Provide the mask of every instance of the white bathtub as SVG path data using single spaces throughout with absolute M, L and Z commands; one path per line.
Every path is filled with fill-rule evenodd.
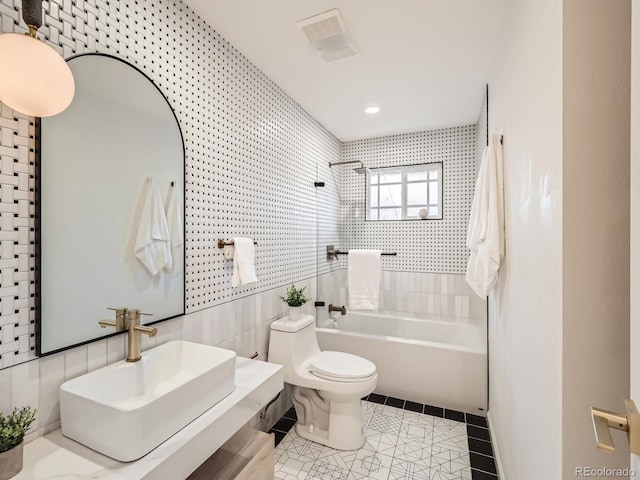
M 473 324 L 462 324 L 445 321 L 408 318 L 371 313 L 351 312 L 344 316 L 337 316 L 335 327 L 317 328 L 317 337 L 321 349 L 347 352 L 361 356 L 375 363 L 377 367 L 378 381 L 376 393 L 421 403 L 477 414 L 481 414 L 487 409 L 487 375 L 486 342 L 479 328 Z

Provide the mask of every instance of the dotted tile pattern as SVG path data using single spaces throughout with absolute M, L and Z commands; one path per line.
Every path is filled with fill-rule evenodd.
M 192 312 L 291 282 L 316 276 L 316 190 L 313 184 L 320 168 L 324 168 L 323 176 L 330 176 L 327 163 L 339 161 L 340 143 L 240 53 L 181 2 L 169 0 L 52 0 L 44 2 L 45 14 L 39 36 L 65 57 L 88 52 L 108 53 L 127 60 L 147 74 L 166 95 L 177 116 L 184 135 L 186 151 L 186 286 L 187 312 Z M 32 120 L 2 105 L 0 117 L 0 213 L 2 223 L 0 269 L 0 340 L 0 369 L 33 357 L 34 285 L 34 141 Z M 218 238 L 228 239 L 234 236 L 250 236 L 258 242 L 256 266 L 259 284 L 236 289 L 230 287 L 232 267 L 215 244 Z M 0 31 L 25 33 L 20 0 L 0 0 Z M 326 218 L 334 232 L 338 229 L 335 214 Z
M 444 196 L 444 220 L 408 221 L 365 221 L 365 177 L 344 166 L 344 177 L 341 190 L 342 200 L 342 248 L 375 248 L 398 253 L 397 257 L 383 257 L 383 269 L 414 272 L 449 273 L 466 273 L 468 251 L 465 245 L 467 228 L 474 191 L 476 160 L 476 125 L 459 127 L 346 142 L 342 144 L 342 161 L 361 160 L 365 166 L 371 168 L 435 162 L 443 162 Z

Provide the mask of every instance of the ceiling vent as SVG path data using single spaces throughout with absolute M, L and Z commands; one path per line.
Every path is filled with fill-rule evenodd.
M 300 21 L 296 23 L 302 30 L 305 35 L 310 42 L 317 42 L 321 40 L 345 33 L 346 30 L 339 9 L 335 9 L 316 15 Z
M 348 39 L 344 22 L 338 9 L 334 9 L 297 22 L 298 25 L 314 48 L 326 62 L 331 62 L 356 55 L 359 53 L 353 44 Z

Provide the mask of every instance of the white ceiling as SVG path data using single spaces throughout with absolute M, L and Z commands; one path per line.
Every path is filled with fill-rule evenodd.
M 481 107 L 482 97 L 498 48 L 505 0 L 332 0 L 183 0 L 206 21 L 334 135 L 343 141 L 476 123 Z M 297 26 L 295 22 L 337 7 L 341 11 L 349 38 L 359 51 L 360 55 L 328 63 L 324 62 Z M 363 114 L 363 108 L 369 105 L 378 105 L 383 110 L 374 116 Z

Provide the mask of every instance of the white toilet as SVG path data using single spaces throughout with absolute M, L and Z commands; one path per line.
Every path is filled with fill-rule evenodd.
M 271 324 L 268 361 L 284 365 L 284 381 L 293 385 L 292 394 L 298 420 L 296 427 L 298 435 L 339 450 L 352 450 L 362 448 L 365 439 L 360 399 L 374 391 L 377 384 L 376 365 L 363 358 L 346 353 L 329 351 L 321 352 L 318 345 L 315 332 L 315 318 L 310 315 L 303 315 L 299 320 L 291 321 L 286 317 Z

